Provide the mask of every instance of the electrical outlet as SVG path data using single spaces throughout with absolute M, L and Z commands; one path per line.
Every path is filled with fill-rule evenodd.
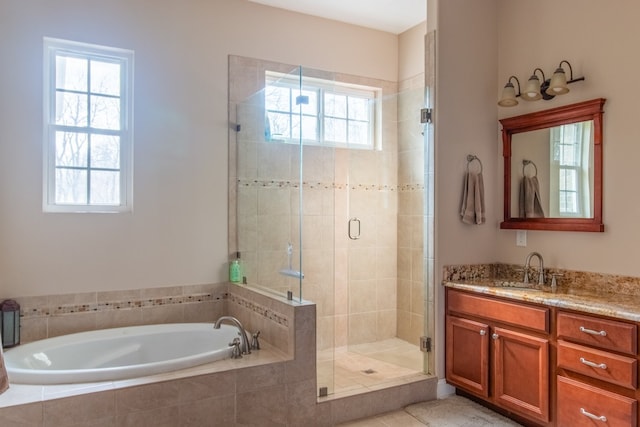
M 517 230 L 516 239 L 516 244 L 517 246 L 526 247 L 527 245 L 527 231 L 525 230 Z

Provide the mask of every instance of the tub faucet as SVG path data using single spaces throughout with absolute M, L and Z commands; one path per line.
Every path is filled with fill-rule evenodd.
M 240 338 L 240 349 L 242 354 L 250 354 L 251 352 L 249 339 L 246 331 L 239 320 L 234 317 L 230 316 L 222 316 L 216 321 L 214 325 L 214 329 L 219 329 L 222 323 L 229 323 L 234 326 L 238 327 Z
M 537 252 L 532 252 L 527 255 L 525 262 L 524 271 L 524 283 L 529 283 L 528 271 L 530 267 L 530 262 L 532 257 L 536 256 L 539 261 L 539 267 L 538 284 L 543 285 L 545 284 L 544 265 L 543 258 L 541 254 Z

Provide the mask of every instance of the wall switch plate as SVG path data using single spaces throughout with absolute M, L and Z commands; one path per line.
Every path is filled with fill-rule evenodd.
M 527 245 L 527 231 L 525 230 L 517 230 L 516 239 L 516 244 L 517 246 L 526 247 Z

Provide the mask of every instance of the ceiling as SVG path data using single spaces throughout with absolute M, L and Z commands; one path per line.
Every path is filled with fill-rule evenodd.
M 426 0 L 250 0 L 250 1 L 270 6 L 357 25 L 397 34 L 401 33 L 426 20 Z

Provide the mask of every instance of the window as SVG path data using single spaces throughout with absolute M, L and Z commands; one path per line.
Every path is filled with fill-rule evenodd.
M 298 78 L 273 72 L 266 72 L 265 101 L 266 114 L 265 123 L 265 138 L 270 141 L 298 143 L 301 137 L 304 144 L 369 149 L 374 149 L 374 127 L 376 112 L 375 107 L 379 89 L 305 77 L 301 85 Z
M 592 154 L 590 150 L 593 132 L 591 120 L 552 128 L 550 133 L 552 186 L 557 188 L 558 200 L 551 204 L 553 216 L 566 217 L 588 217 L 592 216 L 591 209 L 590 170 L 593 170 L 591 163 Z
M 132 153 L 133 51 L 54 39 L 44 38 L 44 174 L 43 209 L 48 212 L 115 212 L 132 210 Z

